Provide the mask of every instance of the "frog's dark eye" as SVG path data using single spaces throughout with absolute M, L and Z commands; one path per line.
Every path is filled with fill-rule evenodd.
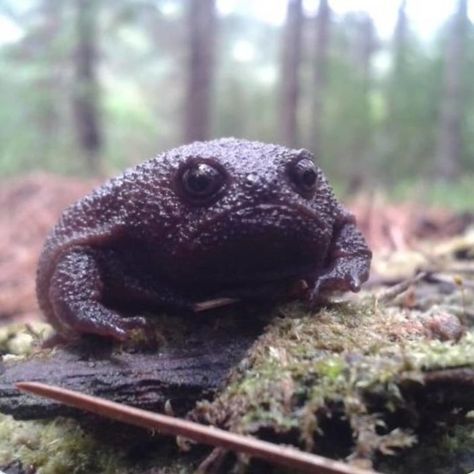
M 196 163 L 189 166 L 181 175 L 182 187 L 187 196 L 194 200 L 205 201 L 214 196 L 221 188 L 224 183 L 224 175 L 218 168 L 206 163 Z
M 290 175 L 293 182 L 299 191 L 306 195 L 312 193 L 316 189 L 318 178 L 317 170 L 314 164 L 311 160 L 305 158 L 293 163 L 290 169 Z

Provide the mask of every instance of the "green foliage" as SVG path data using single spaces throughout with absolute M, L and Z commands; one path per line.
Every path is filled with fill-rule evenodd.
M 474 186 L 474 174 L 467 174 L 455 183 L 437 182 L 431 182 L 425 179 L 413 180 L 415 179 L 406 179 L 400 180 L 391 188 L 389 196 L 394 200 L 399 201 L 412 201 L 428 207 L 445 206 L 455 211 L 472 211 L 472 198 Z
M 365 15 L 347 15 L 333 18 L 327 71 L 320 161 L 332 179 L 351 185 L 381 183 L 399 193 L 406 180 L 433 175 L 438 134 L 445 31 L 430 42 L 423 42 L 412 32 L 408 35 L 401 64 L 391 41 L 382 43 L 376 38 L 369 77 L 365 77 L 354 54 Z M 184 119 L 182 115 L 187 65 L 185 6 L 177 0 L 142 1 L 122 0 L 116 2 L 101 0 L 99 15 L 99 57 L 100 107 L 105 139 L 102 155 L 105 172 L 115 172 L 181 142 Z M 74 84 L 75 26 L 75 5 L 73 1 L 31 0 L 20 6 L 15 2 L 0 0 L 0 14 L 13 19 L 23 31 L 23 38 L 13 43 L 0 44 L 0 175 L 6 176 L 42 169 L 64 173 L 84 173 L 85 161 L 77 145 L 71 101 Z M 279 80 L 282 28 L 265 23 L 249 14 L 250 6 L 244 2 L 232 13 L 219 16 L 218 56 L 213 102 L 213 135 L 245 137 L 278 142 Z M 301 146 L 311 147 L 313 134 L 311 116 L 313 81 L 314 17 L 309 17 L 305 25 L 299 118 Z M 474 172 L 474 82 L 470 80 L 474 72 L 474 31 L 470 28 L 465 68 L 463 138 L 463 167 L 468 172 Z M 239 47 L 251 51 L 246 57 L 235 53 Z M 431 191 L 435 196 L 443 196 L 436 188 Z M 448 200 L 457 201 L 451 194 L 444 194 Z

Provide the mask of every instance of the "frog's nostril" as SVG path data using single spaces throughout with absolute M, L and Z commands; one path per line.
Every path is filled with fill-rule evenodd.
M 278 192 L 279 187 L 277 180 L 272 177 L 273 176 L 264 175 L 254 172 L 250 172 L 245 177 L 245 182 L 244 186 L 247 188 L 247 191 L 254 201 L 255 202 L 267 202 L 273 198 Z

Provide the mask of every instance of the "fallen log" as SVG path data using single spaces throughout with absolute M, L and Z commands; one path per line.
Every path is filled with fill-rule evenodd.
M 40 350 L 30 357 L 3 361 L 0 368 L 0 413 L 13 415 L 16 419 L 36 419 L 78 415 L 74 410 L 56 403 L 31 397 L 21 393 L 15 388 L 15 384 L 25 380 L 53 384 L 140 408 L 155 411 L 171 410 L 178 416 L 185 414 L 199 400 L 210 398 L 223 383 L 232 367 L 238 364 L 261 330 L 262 324 L 257 322 L 239 321 L 235 318 L 227 319 L 206 316 L 200 319 L 188 320 L 180 318 L 174 327 L 172 320 L 156 349 L 145 348 L 140 349 L 135 346 L 122 348 L 96 340 L 85 340 L 54 349 Z

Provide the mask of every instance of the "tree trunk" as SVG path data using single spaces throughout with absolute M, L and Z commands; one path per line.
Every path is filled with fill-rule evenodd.
M 387 118 L 386 129 L 387 141 L 390 143 L 397 140 L 395 126 L 402 120 L 401 113 L 403 106 L 403 102 L 400 96 L 400 89 L 403 93 L 403 84 L 405 84 L 407 69 L 406 65 L 407 61 L 408 25 L 408 20 L 406 12 L 406 0 L 402 0 L 399 7 L 397 21 L 394 32 L 392 42 L 393 56 L 393 65 L 387 91 Z
M 92 174 L 97 174 L 100 170 L 100 153 L 102 146 L 102 133 L 99 109 L 99 87 L 97 75 L 98 61 L 97 47 L 98 37 L 98 0 L 75 0 L 76 8 L 76 25 L 77 43 L 74 57 L 75 67 L 75 76 L 73 96 L 73 103 L 78 143 L 86 158 L 86 168 Z
M 329 7 L 328 0 L 320 0 L 319 7 L 315 22 L 316 34 L 316 40 L 314 58 L 314 89 L 312 95 L 313 99 L 312 110 L 312 135 L 309 140 L 312 145 L 312 149 L 316 156 L 321 155 L 321 147 L 322 129 L 323 123 L 322 119 L 324 111 L 324 96 L 327 79 L 327 68 L 330 33 L 331 12 Z
M 373 166 L 370 154 L 370 146 L 372 134 L 371 113 L 369 96 L 372 78 L 371 71 L 371 67 L 372 57 L 376 47 L 375 30 L 372 19 L 368 15 L 364 15 L 357 23 L 356 35 L 354 39 L 354 51 L 353 55 L 354 69 L 357 73 L 360 85 L 359 92 L 358 122 L 352 148 L 352 152 L 355 159 L 355 164 L 350 171 L 350 175 L 348 192 L 353 193 L 358 192 L 367 182 L 370 178 L 365 171 Z
M 61 103 L 58 99 L 61 95 L 58 91 L 62 91 L 64 83 L 63 78 L 63 72 L 64 68 L 60 66 L 60 59 L 56 53 L 63 21 L 64 3 L 53 0 L 44 0 L 41 5 L 42 22 L 42 26 L 39 32 L 39 40 L 42 53 L 41 59 L 44 63 L 41 76 L 35 86 L 41 91 L 41 100 L 39 105 L 36 109 L 38 121 L 38 127 L 40 131 L 40 151 L 41 155 L 46 162 L 55 151 L 55 146 L 58 142 L 58 131 L 61 126 L 61 118 L 60 113 L 61 107 Z
M 188 12 L 189 47 L 188 81 L 185 108 L 185 123 L 184 138 L 186 142 L 209 139 L 211 131 L 211 116 L 212 94 L 215 64 L 216 21 L 215 0 L 190 0 Z
M 283 36 L 281 74 L 281 100 L 279 116 L 280 122 L 280 133 L 281 141 L 288 146 L 293 147 L 297 146 L 298 140 L 298 104 L 300 92 L 299 73 L 301 58 L 302 31 L 303 17 L 302 0 L 289 0 L 285 30 Z
M 358 47 L 357 62 L 362 82 L 364 93 L 366 97 L 370 89 L 371 81 L 371 63 L 373 54 L 376 48 L 375 29 L 372 19 L 368 16 L 362 19 L 359 30 Z
M 402 0 L 399 7 L 398 16 L 393 39 L 394 47 L 394 72 L 395 76 L 403 74 L 406 62 L 406 47 L 408 36 L 408 20 L 406 12 L 406 0 Z
M 462 143 L 463 93 L 463 73 L 465 58 L 466 40 L 468 19 L 467 14 L 467 0 L 458 0 L 457 10 L 452 19 L 445 49 L 443 83 L 440 107 L 437 160 L 435 169 L 437 177 L 443 180 L 451 180 L 457 177 L 461 171 Z

